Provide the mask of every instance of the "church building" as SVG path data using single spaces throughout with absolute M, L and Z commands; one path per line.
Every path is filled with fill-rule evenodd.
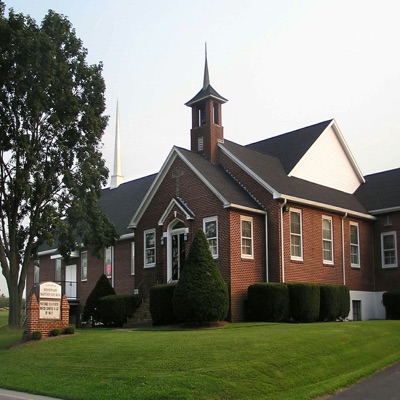
M 400 244 L 400 168 L 367 176 L 363 176 L 335 120 L 330 120 L 243 146 L 228 140 L 225 136 L 222 120 L 224 103 L 228 101 L 211 86 L 206 58 L 202 89 L 185 105 L 191 109 L 190 150 L 173 146 L 159 173 L 124 183 L 118 154 L 119 142 L 118 124 L 116 132 L 116 158 L 110 187 L 102 190 L 100 205 L 115 225 L 120 237 L 113 247 L 104 249 L 104 259 L 95 258 L 89 249 L 78 247 L 67 262 L 59 255 L 57 248 L 46 248 L 39 252 L 39 261 L 28 273 L 27 292 L 39 282 L 52 280 L 60 283 L 69 301 L 74 322 L 78 322 L 87 298 L 101 274 L 105 273 L 117 294 L 135 294 L 143 298 L 142 308 L 148 308 L 149 289 L 154 285 L 178 281 L 183 262 L 198 228 L 202 228 L 206 235 L 211 253 L 229 289 L 230 305 L 228 319 L 233 322 L 244 321 L 248 286 L 257 282 L 303 282 L 344 284 L 350 289 L 351 307 L 348 318 L 352 320 L 385 319 L 382 295 L 386 290 L 400 290 L 399 248 Z

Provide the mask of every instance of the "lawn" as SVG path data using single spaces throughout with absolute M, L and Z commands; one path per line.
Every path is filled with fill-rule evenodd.
M 183 330 L 153 329 L 132 331 L 92 329 L 80 330 L 74 335 L 40 341 L 6 350 L 4 344 L 4 328 L 0 329 L 0 387 L 45 394 L 65 399 L 93 400 L 156 399 L 310 399 L 332 392 L 336 389 L 350 384 L 385 366 L 400 360 L 400 321 L 368 321 L 366 322 L 298 324 L 251 323 L 233 324 L 218 328 L 199 330 Z

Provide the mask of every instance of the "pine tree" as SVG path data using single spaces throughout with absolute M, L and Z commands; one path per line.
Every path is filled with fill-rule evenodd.
M 208 242 L 203 231 L 199 229 L 194 239 L 187 258 L 181 271 L 181 275 L 176 288 L 173 299 L 174 312 L 180 322 L 200 324 L 218 321 L 223 321 L 227 316 L 229 305 L 229 298 L 227 286 L 220 273 L 209 250 Z

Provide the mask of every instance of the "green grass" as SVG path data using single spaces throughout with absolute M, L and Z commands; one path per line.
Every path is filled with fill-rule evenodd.
M 32 343 L 8 350 L 2 345 L 3 335 L 0 329 L 0 387 L 49 395 L 65 399 L 94 400 L 119 399 L 258 399 L 262 398 L 285 399 L 312 399 L 351 384 L 363 377 L 390 364 L 400 360 L 400 321 L 369 321 L 367 322 L 299 324 L 281 324 L 255 323 L 231 324 L 221 328 L 198 330 L 180 330 L 154 329 L 130 331 L 119 331 L 94 329 L 78 330 L 78 334 Z

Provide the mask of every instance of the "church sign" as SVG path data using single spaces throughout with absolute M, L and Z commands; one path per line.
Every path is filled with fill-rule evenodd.
M 40 284 L 39 295 L 39 319 L 61 320 L 61 286 L 53 282 L 45 282 Z

